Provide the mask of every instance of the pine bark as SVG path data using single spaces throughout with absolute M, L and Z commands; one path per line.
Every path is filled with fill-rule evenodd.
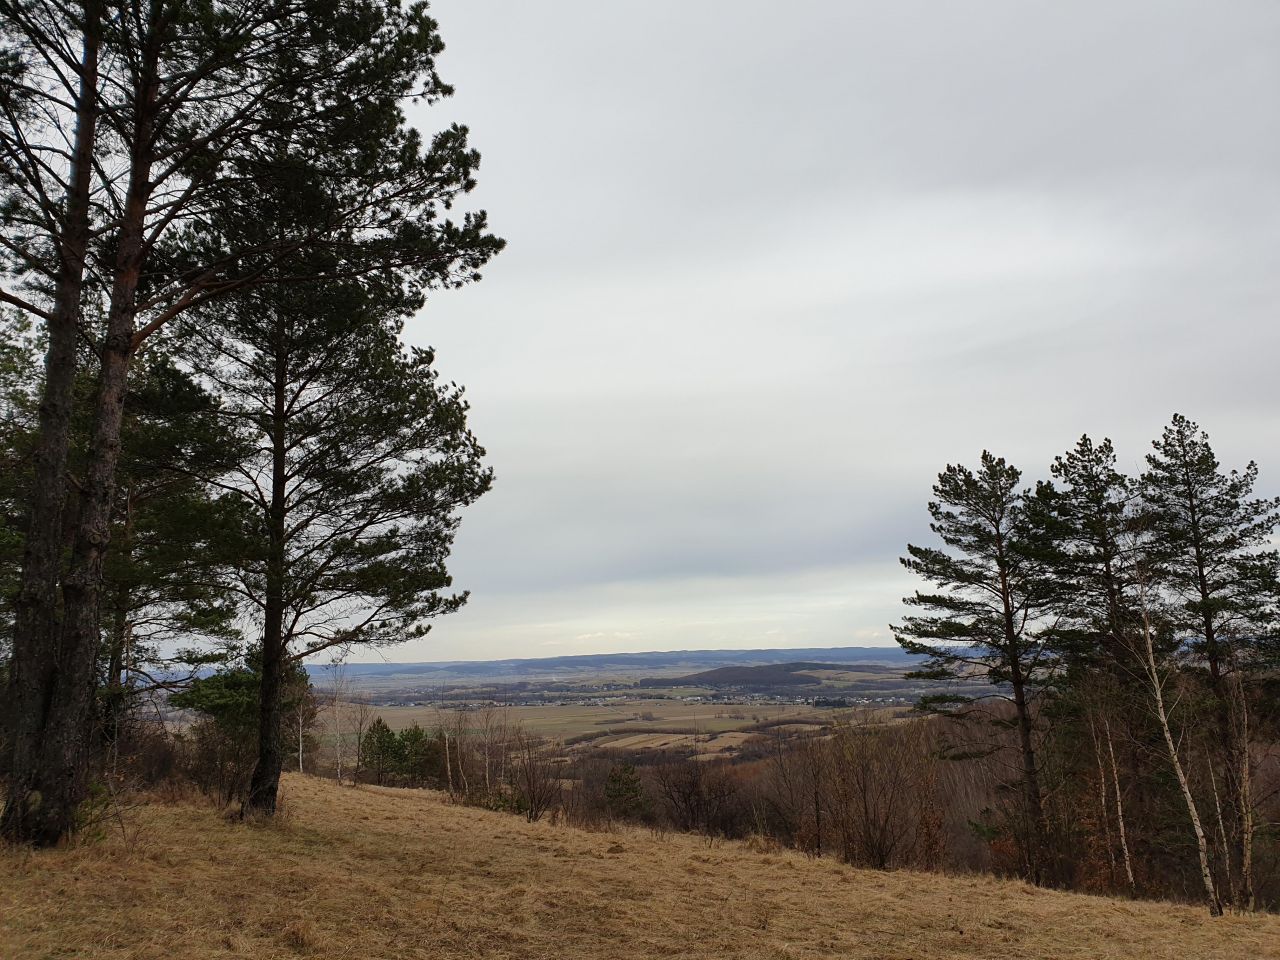
M 89 235 L 93 154 L 97 126 L 101 10 L 98 2 L 85 3 L 74 144 L 65 196 L 65 213 L 58 240 L 59 264 L 54 288 L 52 316 L 49 323 L 34 479 L 16 613 L 9 687 L 9 782 L 0 831 L 7 840 L 43 846 L 56 845 L 72 824 L 65 804 L 55 796 L 67 784 L 66 770 L 51 778 L 45 776 L 43 753 L 49 726 L 60 706 L 56 690 L 63 668 L 56 646 L 58 631 L 58 588 L 60 576 L 74 384 L 77 370 L 76 354 Z
M 1030 708 L 1020 668 L 1015 660 L 1012 680 L 1023 774 L 1023 797 L 1025 812 L 1031 834 L 1028 855 L 1029 878 L 1033 883 L 1040 884 L 1046 882 L 1045 863 L 1046 834 L 1042 796 L 1037 767 L 1033 737 L 1033 727 Z
M 35 784 L 40 796 L 41 842 L 52 842 L 73 830 L 77 808 L 87 794 L 88 766 L 95 738 L 92 720 L 103 562 L 110 539 L 110 525 L 136 311 L 135 299 L 145 253 L 144 235 L 151 184 L 152 135 L 158 86 L 156 71 L 158 51 L 155 39 L 145 52 L 137 99 L 129 184 L 118 235 L 117 257 L 104 338 L 101 345 L 101 364 L 87 464 L 82 486 L 69 566 L 62 583 L 63 616 L 56 647 L 52 689 L 43 730 Z
M 268 554 L 265 590 L 259 713 L 258 755 L 244 809 L 271 816 L 275 811 L 283 760 L 280 704 L 287 651 L 284 624 L 285 603 L 287 456 L 285 428 L 287 415 L 286 402 L 288 359 L 283 321 L 277 321 L 273 378 L 271 503 L 269 509 Z

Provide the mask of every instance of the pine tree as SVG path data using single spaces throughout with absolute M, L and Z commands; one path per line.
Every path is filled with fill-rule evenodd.
M 1055 459 L 1050 472 L 1059 486 L 1040 484 L 1036 492 L 1055 522 L 1055 577 L 1078 585 L 1068 626 L 1059 632 L 1060 641 L 1075 657 L 1090 664 L 1122 656 L 1122 640 L 1140 625 L 1130 602 L 1135 572 L 1143 560 L 1133 538 L 1137 495 L 1134 482 L 1116 469 L 1116 454 L 1109 438 L 1096 445 L 1084 435 L 1073 449 Z
M 1224 472 L 1210 445 L 1208 436 L 1193 422 L 1177 414 L 1147 458 L 1148 469 L 1141 479 L 1147 521 L 1159 547 L 1155 557 L 1162 584 L 1180 600 L 1182 613 L 1177 624 L 1203 662 L 1216 689 L 1221 690 L 1226 675 L 1236 670 L 1251 670 L 1280 663 L 1274 619 L 1280 554 L 1269 545 L 1280 521 L 1280 499 L 1254 498 L 1253 491 L 1259 471 L 1252 461 L 1241 471 Z
M 362 761 L 373 773 L 376 783 L 383 784 L 387 777 L 397 769 L 401 762 L 400 742 L 383 719 L 379 716 L 373 722 L 364 737 L 362 745 Z
M 31 333 L 31 322 L 19 314 L 0 311 L 0 662 L 7 664 L 11 652 L 9 648 L 16 612 L 24 537 L 24 501 L 31 482 L 33 441 L 37 426 L 35 384 L 38 378 L 38 347 Z
M 1058 661 L 1045 636 L 1054 612 L 1063 604 L 1063 589 L 1052 577 L 1050 530 L 1040 507 L 1020 486 L 1021 471 L 985 451 L 977 471 L 951 464 L 939 475 L 928 510 L 932 518 L 931 528 L 947 549 L 909 545 L 902 565 L 939 588 L 937 593 L 918 593 L 904 600 L 908 605 L 928 611 L 930 615 L 910 616 L 892 629 L 899 644 L 910 653 L 927 657 L 925 666 L 910 676 L 962 684 L 982 678 L 995 687 L 995 696 L 1012 702 L 1021 764 L 1026 874 L 1034 883 L 1047 880 L 1045 815 L 1035 744 L 1035 698 L 1052 680 Z M 954 692 L 923 699 L 923 707 L 972 703 L 977 697 Z
M 604 789 L 604 797 L 605 805 L 610 817 L 623 820 L 632 819 L 642 814 L 648 806 L 647 798 L 639 775 L 633 764 L 615 764 L 609 770 Z
M 460 608 L 467 594 L 455 594 L 445 565 L 462 509 L 489 489 L 492 474 L 479 463 L 484 452 L 466 427 L 467 406 L 460 388 L 440 383 L 431 351 L 404 348 L 398 339 L 402 317 L 421 303 L 396 270 L 381 276 L 356 278 L 319 287 L 281 283 L 226 298 L 212 315 L 197 314 L 189 335 L 202 343 L 203 377 L 222 399 L 226 413 L 250 434 L 256 451 L 218 484 L 241 500 L 251 516 L 238 570 L 238 592 L 261 629 L 262 681 L 259 762 L 246 805 L 264 814 L 273 811 L 282 762 L 275 685 L 286 664 L 334 648 L 397 643 L 424 635 L 432 619 Z M 317 215 L 282 186 L 280 206 L 263 207 L 273 216 L 235 229 L 270 232 L 279 220 Z
M 102 605 L 102 725 L 109 740 L 114 740 L 134 701 L 152 690 L 182 682 L 173 670 L 181 668 L 193 673 L 197 667 L 225 659 L 227 648 L 239 640 L 236 606 L 229 592 L 230 552 L 236 548 L 239 521 L 235 503 L 202 479 L 231 470 L 247 450 L 218 410 L 216 398 L 204 390 L 164 352 L 145 356 L 126 400 L 123 439 L 111 548 L 105 560 Z
M 1063 758 L 1081 774 L 1076 782 L 1097 785 L 1099 833 L 1107 854 L 1111 884 L 1117 884 L 1121 867 L 1130 890 L 1136 885 L 1117 740 L 1138 745 L 1152 736 L 1143 708 L 1144 692 L 1134 688 L 1134 674 L 1140 663 L 1133 653 L 1144 630 L 1139 601 L 1146 562 L 1145 541 L 1139 533 L 1137 483 L 1117 470 L 1115 449 L 1108 438 L 1097 444 L 1084 435 L 1075 446 L 1051 464 L 1052 482 L 1037 485 L 1037 496 L 1054 522 L 1053 576 L 1076 587 L 1052 638 L 1064 663 L 1063 693 L 1057 710 L 1059 744 L 1078 743 L 1080 759 Z M 1145 776 L 1135 750 L 1122 752 L 1132 781 Z
M 437 757 L 436 743 L 416 721 L 397 735 L 400 765 L 396 772 L 405 777 L 410 785 L 418 785 L 425 779 Z
M 1232 903 L 1251 909 L 1254 900 L 1252 862 L 1254 803 L 1252 797 L 1253 764 L 1249 752 L 1250 685 L 1263 672 L 1279 664 L 1276 625 L 1277 601 L 1280 597 L 1280 554 L 1270 546 L 1280 519 L 1280 500 L 1253 497 L 1259 469 L 1252 461 L 1241 471 L 1224 472 L 1212 449 L 1207 434 L 1181 414 L 1175 416 L 1147 457 L 1148 469 L 1141 479 L 1146 518 L 1155 546 L 1153 561 L 1159 585 L 1172 596 L 1172 626 L 1194 661 L 1204 672 L 1220 739 L 1225 748 L 1219 768 L 1226 795 L 1224 816 L 1229 852 L 1224 868 Z
M 52 4 L 18 0 L 0 0 L 0 301 L 43 323 L 46 335 L 44 379 L 38 402 L 38 426 L 30 446 L 29 487 L 23 492 L 22 561 L 13 607 L 14 624 L 6 685 L 4 763 L 10 777 L 0 830 L 8 838 L 50 845 L 65 834 L 85 788 L 83 740 L 75 737 L 75 723 L 86 724 L 90 704 L 91 664 L 88 655 L 60 663 L 56 617 L 61 566 L 73 402 L 93 222 L 94 160 L 101 92 L 100 66 L 104 15 L 103 3 Z M 58 697 L 62 686 L 84 692 L 81 697 Z M 65 157 L 67 162 L 47 162 L 50 156 Z M 40 797 L 40 811 L 28 801 Z
M 478 155 L 468 146 L 466 128 L 451 126 L 427 143 L 405 124 L 402 102 L 413 95 L 431 103 L 451 92 L 434 70 L 442 44 L 424 5 L 371 0 L 336 5 L 324 0 L 92 2 L 78 9 L 20 0 L 2 0 L 0 67 L 0 209 L 5 235 L 19 227 L 0 267 L 9 277 L 38 279 L 19 293 L 0 286 L 0 299 L 46 322 L 49 340 L 12 663 L 12 778 L 0 829 L 11 839 L 48 846 L 66 834 L 85 791 L 103 566 L 112 529 L 124 404 L 133 357 L 151 338 L 186 312 L 263 283 L 310 283 L 402 269 L 402 283 L 418 289 L 467 282 L 502 243 L 487 233 L 483 212 L 448 220 L 451 203 L 471 188 Z M 276 232 L 267 244 L 230 243 L 226 223 L 262 216 L 253 204 L 266 178 L 292 175 L 314 186 L 321 228 Z M 64 536 L 63 511 L 76 344 L 82 335 L 94 341 L 98 374 L 86 458 L 76 489 L 70 543 Z M 68 174 L 45 183 L 43 151 L 62 156 L 72 144 Z M 80 303 L 95 301 L 103 322 L 82 330 Z M 330 274 L 311 273 L 317 249 L 330 252 Z M 83 48 L 78 57 L 67 52 L 66 36 Z M 48 89 L 58 94 L 42 107 Z
M 169 706 L 182 710 L 187 710 L 208 721 L 215 732 L 229 762 L 209 757 L 197 757 L 199 763 L 212 762 L 234 767 L 217 778 L 223 788 L 220 799 L 228 803 L 245 792 L 253 763 L 253 752 L 244 748 L 254 743 L 260 711 L 258 700 L 261 684 L 261 663 L 254 650 L 246 652 L 230 651 L 218 670 L 211 674 L 195 678 L 169 697 Z M 288 669 L 281 686 L 281 711 L 291 715 L 292 722 L 285 731 L 284 749 L 291 751 L 297 750 L 299 736 L 305 739 L 308 730 L 313 726 L 317 710 L 317 704 L 307 671 L 298 663 Z M 197 748 L 211 749 L 212 745 L 197 743 Z

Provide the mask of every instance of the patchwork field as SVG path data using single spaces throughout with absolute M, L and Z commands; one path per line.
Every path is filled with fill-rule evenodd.
M 531 825 L 512 815 L 453 806 L 424 791 L 339 788 L 328 781 L 289 776 L 284 783 L 285 815 L 277 825 L 235 824 L 202 802 L 152 803 L 127 810 L 103 838 L 64 851 L 0 852 L 0 957 L 33 960 L 77 958 L 100 960 L 280 960 L 295 957 L 419 960 L 648 960 L 655 957 L 723 960 L 989 960 L 1271 960 L 1280 956 L 1280 917 L 1209 917 L 1202 909 L 1065 894 L 987 878 L 861 871 L 791 853 L 644 831 L 589 833 L 545 822 Z
M 626 750 L 655 750 L 659 751 L 674 750 L 689 750 L 699 757 L 719 755 L 735 751 L 756 734 L 738 731 L 730 731 L 725 733 L 706 735 L 680 734 L 625 734 L 621 736 L 603 738 L 592 741 L 592 746 L 603 749 Z
M 511 721 L 519 723 L 532 733 L 555 740 L 567 740 L 592 735 L 605 735 L 613 732 L 640 733 L 650 726 L 655 733 L 683 732 L 709 734 L 742 730 L 764 721 L 786 718 L 804 719 L 816 716 L 813 708 L 803 705 L 731 705 L 656 699 L 652 700 L 630 700 L 613 705 L 574 704 L 539 706 L 517 706 L 502 708 Z M 396 732 L 415 723 L 429 729 L 456 722 L 459 713 L 452 709 L 441 710 L 434 706 L 379 706 L 371 712 L 381 716 Z M 472 710 L 471 718 L 463 721 L 469 725 L 479 722 L 479 715 Z

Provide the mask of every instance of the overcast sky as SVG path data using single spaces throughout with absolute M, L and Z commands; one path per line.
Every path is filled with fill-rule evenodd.
M 438 0 L 432 5 L 448 48 L 439 65 L 458 95 L 413 117 L 425 131 L 464 121 L 483 157 L 475 200 L 510 244 L 477 286 L 436 296 L 407 330 L 412 342 L 435 345 L 442 374 L 468 386 L 474 427 L 498 476 L 494 490 L 466 513 L 451 568 L 473 599 L 423 641 L 387 652 L 395 660 L 482 658 L 650 649 L 886 644 L 912 582 L 896 562 L 906 541 L 928 542 L 926 503 L 935 474 L 947 462 L 973 463 L 987 446 L 1035 478 L 1083 432 L 1111 437 L 1134 470 L 1174 410 L 1201 421 L 1227 465 L 1258 459 L 1266 493 L 1280 492 L 1280 3 L 1264 2 L 995 2 L 660 0 Z

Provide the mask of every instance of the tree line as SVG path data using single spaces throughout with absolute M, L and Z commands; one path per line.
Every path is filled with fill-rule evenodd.
M 216 662 L 252 662 L 258 686 L 255 761 L 243 799 L 245 811 L 272 813 L 283 761 L 282 706 L 292 667 L 307 655 L 409 639 L 464 602 L 445 566 L 461 509 L 489 489 L 482 449 L 468 430 L 463 390 L 439 377 L 431 351 L 405 347 L 400 328 L 432 291 L 470 283 L 503 243 L 490 233 L 483 212 L 451 212 L 474 185 L 479 156 L 458 124 L 425 138 L 404 119 L 407 101 L 434 103 L 453 92 L 435 70 L 443 44 L 425 4 L 375 0 L 149 0 L 145 2 L 0 0 L 0 317 L 6 337 L 0 363 L 4 471 L 0 486 L 0 636 L 4 645 L 3 771 L 7 791 L 0 831 L 10 841 L 52 846 L 67 834 L 141 695 L 178 687 Z
M 1152 446 L 1138 477 L 1121 472 L 1112 443 L 1085 437 L 1051 464 L 1047 477 L 1026 488 L 1019 469 L 987 452 L 975 468 L 950 465 L 939 475 L 928 510 L 939 546 L 909 546 L 903 564 L 930 585 L 905 601 L 916 611 L 894 629 L 900 645 L 926 659 L 916 675 L 950 684 L 923 704 L 958 718 L 980 716 L 1007 728 L 1005 749 L 1015 761 L 1007 783 L 1016 796 L 999 825 L 1016 852 L 1020 874 L 1036 883 L 1065 883 L 1078 876 L 1082 824 L 1089 821 L 1121 886 L 1135 890 L 1172 860 L 1194 870 L 1201 895 L 1213 913 L 1257 906 L 1262 849 L 1274 897 L 1277 814 L 1277 669 L 1280 665 L 1280 559 L 1274 546 L 1280 500 L 1256 496 L 1257 465 L 1228 470 L 1216 458 L 1206 432 L 1177 414 Z M 964 689 L 978 678 L 994 684 L 1001 706 L 989 710 Z

